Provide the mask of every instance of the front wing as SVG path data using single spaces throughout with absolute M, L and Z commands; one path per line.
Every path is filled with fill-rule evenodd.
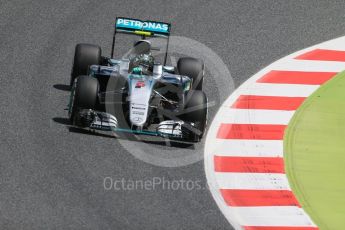
M 179 120 L 180 121 L 168 120 L 159 123 L 155 130 L 137 129 L 124 128 L 120 128 L 116 117 L 108 113 L 104 112 L 96 111 L 89 109 L 83 109 L 78 112 L 77 117 L 74 123 L 77 126 L 84 128 L 88 128 L 94 130 L 121 132 L 130 133 L 138 135 L 143 135 L 158 136 L 166 138 L 179 139 L 184 139 L 189 138 L 192 132 L 190 127 L 194 124 L 187 124 L 183 121 Z

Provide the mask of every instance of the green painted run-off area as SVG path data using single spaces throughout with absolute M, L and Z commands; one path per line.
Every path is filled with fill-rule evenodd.
M 296 112 L 285 133 L 284 142 L 284 154 L 286 169 L 290 184 L 293 190 L 302 206 L 321 229 L 338 230 L 345 229 L 345 73 L 342 72 L 329 81 L 310 96 Z

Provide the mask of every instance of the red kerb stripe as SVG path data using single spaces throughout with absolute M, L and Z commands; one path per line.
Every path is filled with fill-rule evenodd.
M 336 61 L 345 62 L 345 51 L 333 50 L 319 49 L 315 49 L 317 50 L 313 50 L 301 55 L 298 56 L 294 59 L 303 60 L 309 60 L 328 61 Z
M 221 156 L 214 156 L 215 172 L 223 172 L 258 173 L 285 173 L 284 166 L 284 162 L 282 157 L 243 157 Z M 228 150 L 231 151 L 233 150 Z
M 266 83 L 287 84 L 297 84 L 316 85 L 320 85 L 324 83 L 330 79 L 338 73 L 334 72 L 313 72 L 291 71 L 279 71 L 273 70 L 266 74 L 258 80 L 256 81 L 259 83 Z
M 229 189 L 220 189 L 222 195 L 227 205 L 232 206 L 247 206 L 245 207 L 252 206 L 296 206 L 300 207 L 300 206 L 292 191 L 286 190 L 251 190 Z
M 237 139 L 260 140 L 281 140 L 283 139 L 284 131 L 286 127 L 286 125 L 268 125 L 248 124 L 221 124 L 217 134 L 217 138 L 222 139 Z
M 234 103 L 231 107 L 233 108 L 242 109 L 256 109 L 277 110 L 288 110 L 290 111 L 295 110 L 302 104 L 305 99 L 305 97 L 289 97 L 267 96 L 245 95 L 241 95 Z

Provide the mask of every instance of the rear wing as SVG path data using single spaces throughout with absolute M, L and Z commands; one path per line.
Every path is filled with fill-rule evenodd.
M 136 19 L 118 17 L 116 18 L 115 29 L 116 31 L 121 32 L 132 33 L 137 35 L 146 36 L 151 36 L 168 37 L 170 34 L 170 29 L 171 25 L 168 23 L 153 21 L 144 21 Z
M 111 59 L 114 56 L 115 42 L 116 33 L 127 33 L 142 36 L 143 40 L 147 37 L 160 37 L 168 39 L 166 47 L 166 51 L 165 55 L 164 64 L 166 63 L 168 48 L 171 25 L 172 24 L 168 23 L 155 21 L 134 19 L 130 18 L 121 17 L 117 17 L 115 23 L 115 28 L 113 38 L 113 43 L 111 53 Z

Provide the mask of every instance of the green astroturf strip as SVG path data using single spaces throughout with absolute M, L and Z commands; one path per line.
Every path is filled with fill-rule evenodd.
M 345 72 L 342 72 L 333 78 L 320 88 L 308 98 L 296 112 L 285 132 L 284 141 L 284 155 L 285 165 L 289 181 L 292 188 L 302 206 L 320 228 L 332 230 L 345 229 Z

